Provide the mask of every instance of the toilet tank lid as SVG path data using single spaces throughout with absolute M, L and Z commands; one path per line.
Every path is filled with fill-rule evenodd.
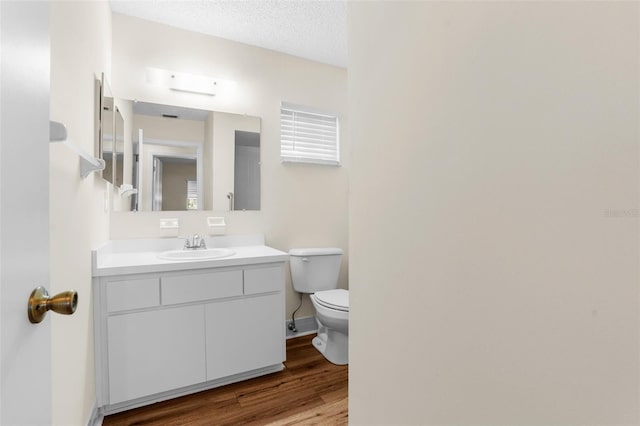
M 289 256 L 313 256 L 334 255 L 343 255 L 343 250 L 339 248 L 299 248 L 297 249 L 293 249 L 289 250 Z

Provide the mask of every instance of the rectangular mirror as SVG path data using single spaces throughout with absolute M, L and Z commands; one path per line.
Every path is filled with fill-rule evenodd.
M 143 211 L 212 210 L 260 210 L 260 141 L 261 119 L 257 117 L 136 101 L 124 101 L 132 103 L 132 141 L 133 163 L 131 169 L 125 171 L 138 191 L 132 198 L 132 209 Z

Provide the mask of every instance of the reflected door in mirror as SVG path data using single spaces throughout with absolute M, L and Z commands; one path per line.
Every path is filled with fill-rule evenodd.
M 233 210 L 260 210 L 260 134 L 255 132 L 237 131 L 235 133 L 235 150 L 234 181 Z
M 185 158 L 154 156 L 153 161 L 153 185 L 152 190 L 153 194 L 152 207 L 153 211 L 165 211 L 194 210 L 198 209 L 197 180 L 197 162 L 195 158 Z

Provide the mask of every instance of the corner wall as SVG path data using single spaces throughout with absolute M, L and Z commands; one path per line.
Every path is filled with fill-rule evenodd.
M 353 159 L 350 180 L 350 425 L 418 424 L 428 425 L 639 425 L 639 249 L 638 245 L 639 135 L 639 4 L 635 2 L 349 2 L 349 108 Z
M 76 313 L 70 316 L 50 315 L 47 319 L 52 321 L 53 391 L 53 425 L 86 425 L 95 402 L 95 385 L 93 339 L 93 319 L 91 297 L 91 250 L 108 239 L 109 217 L 104 208 L 106 192 L 112 189 L 95 173 L 84 179 L 80 177 L 78 155 L 61 143 L 50 145 L 50 240 L 51 274 L 50 293 L 54 294 L 65 290 L 74 289 L 78 291 L 79 301 Z M 51 3 L 51 81 L 50 112 L 52 120 L 63 122 L 67 127 L 69 141 L 88 153 L 94 153 L 94 78 L 104 72 L 109 76 L 111 60 L 111 12 L 108 2 L 55 2 Z
M 345 250 L 339 285 L 346 288 L 348 259 L 347 232 L 349 148 L 346 104 L 347 74 L 345 69 L 321 64 L 272 51 L 183 30 L 118 14 L 113 14 L 113 71 L 112 88 L 116 97 L 168 104 L 261 117 L 261 212 L 228 212 L 228 205 L 214 206 L 214 212 L 164 213 L 158 212 L 112 213 L 110 239 L 160 237 L 158 222 L 161 217 L 180 217 L 180 235 L 207 234 L 206 216 L 226 216 L 228 234 L 264 233 L 268 245 L 286 251 L 293 247 L 337 246 Z M 342 168 L 280 163 L 280 105 L 281 100 L 337 112 L 340 116 Z M 145 79 L 145 67 L 153 67 L 230 79 L 236 82 L 236 92 L 230 97 L 219 96 L 213 97 L 176 92 L 147 85 Z M 300 301 L 291 288 L 290 277 L 287 273 L 287 317 Z M 305 298 L 305 306 L 298 312 L 299 317 L 315 315 L 310 302 Z

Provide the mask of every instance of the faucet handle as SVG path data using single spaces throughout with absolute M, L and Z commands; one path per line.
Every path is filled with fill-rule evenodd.
M 187 249 L 206 248 L 206 245 L 204 237 L 202 237 L 197 234 L 194 234 L 191 236 L 186 237 L 185 242 L 184 248 Z

